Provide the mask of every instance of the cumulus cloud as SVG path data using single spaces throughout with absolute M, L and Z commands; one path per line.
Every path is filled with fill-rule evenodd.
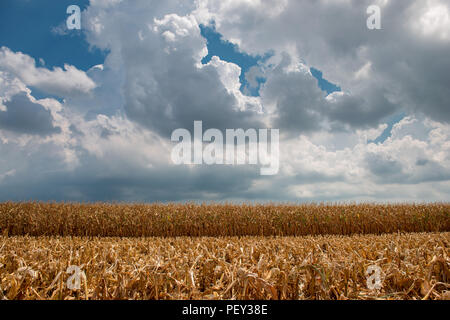
M 16 132 L 29 134 L 48 135 L 57 132 L 61 130 L 53 125 L 53 118 L 50 112 L 44 108 L 41 104 L 31 101 L 25 93 L 21 93 L 12 97 L 11 100 L 4 103 L 6 107 L 6 111 L 0 111 L 0 129 L 9 130 Z
M 443 1 L 375 1 L 382 7 L 382 30 L 367 30 L 365 8 L 374 1 L 296 1 L 202 0 L 190 2 L 137 1 L 133 2 L 94 0 L 83 13 L 84 31 L 89 45 L 108 50 L 108 54 L 103 64 L 84 72 L 73 66 L 50 69 L 38 66 L 30 55 L 0 48 L 0 171 L 0 199 L 171 201 L 196 200 L 277 200 L 300 201 L 323 200 L 446 200 L 450 191 L 450 113 L 449 77 L 448 4 Z M 205 165 L 174 166 L 170 158 L 173 145 L 169 137 L 176 128 L 192 129 L 194 120 L 203 120 L 203 128 L 278 128 L 280 132 L 280 172 L 273 176 L 259 176 L 259 166 Z M 245 53 L 262 56 L 273 51 L 272 56 L 247 72 L 246 77 L 251 87 L 257 87 L 257 78 L 264 78 L 257 97 L 240 92 L 240 66 L 216 56 L 203 66 L 201 59 L 208 54 L 205 39 L 200 35 L 199 23 L 208 24 L 212 21 L 225 39 L 236 44 Z M 309 68 L 321 69 L 325 78 L 343 89 L 328 95 L 320 89 Z M 37 88 L 50 95 L 59 95 L 63 100 L 33 98 L 31 88 Z M 399 123 L 388 123 L 389 117 L 400 112 L 407 114 Z M 390 136 L 384 141 L 373 143 L 391 125 Z
M 410 112 L 423 114 L 437 121 L 450 122 L 450 92 L 447 88 L 450 82 L 449 74 L 450 60 L 447 54 L 450 50 L 448 31 L 450 6 L 447 1 L 374 1 L 370 0 L 358 1 L 299 1 L 289 0 L 277 2 L 276 10 L 268 10 L 269 2 L 234 0 L 221 1 L 213 0 L 202 0 L 196 13 L 199 20 L 206 23 L 214 19 L 216 28 L 227 39 L 239 44 L 242 49 L 249 53 L 260 54 L 272 50 L 279 55 L 287 52 L 292 57 L 299 57 L 308 65 L 323 71 L 324 77 L 336 84 L 358 101 L 358 107 L 351 108 L 356 114 L 361 113 L 363 117 L 362 121 L 367 123 L 367 108 L 373 109 L 377 113 L 371 122 L 371 126 L 376 126 L 382 118 L 392 113 L 392 105 Z M 381 7 L 382 30 L 370 30 L 366 28 L 366 8 L 374 3 Z
M 192 128 L 194 120 L 202 120 L 205 127 L 216 128 L 245 128 L 259 126 L 255 106 L 238 91 L 231 87 L 237 83 L 239 74 L 215 60 L 206 65 L 201 65 L 200 60 L 206 53 L 206 40 L 201 36 L 198 23 L 193 15 L 164 14 L 160 17 L 148 15 L 140 21 L 133 15 L 125 15 L 120 12 L 127 9 L 127 4 L 121 3 L 115 7 L 115 11 L 107 15 L 98 14 L 91 18 L 104 26 L 102 31 L 93 30 L 91 36 L 100 41 L 115 34 L 118 39 L 111 39 L 105 44 L 113 56 L 120 51 L 119 63 L 124 72 L 123 90 L 125 99 L 124 106 L 127 116 L 142 125 L 167 137 L 177 128 Z M 127 35 L 122 35 L 125 26 Z
M 0 93 L 0 130 L 5 130 L 12 133 L 45 136 L 60 132 L 60 128 L 56 125 L 56 121 L 52 113 L 52 107 L 44 101 L 37 101 L 31 94 L 31 90 L 26 87 L 26 85 L 17 78 L 5 72 L 0 71 L 0 82 L 1 86 Z
M 316 79 L 314 79 L 308 69 L 302 64 L 293 66 L 288 56 L 284 56 L 283 61 L 268 73 L 266 82 L 261 90 L 261 98 L 265 109 L 272 114 L 272 126 L 286 131 L 303 132 L 318 130 L 322 121 L 321 110 L 323 103 L 325 103 L 325 96 L 322 91 L 318 88 Z
M 42 67 L 36 67 L 36 63 L 34 59 L 27 55 L 20 52 L 14 52 L 6 47 L 0 47 L 0 69 L 8 72 L 18 77 L 24 83 L 29 86 L 45 91 L 46 93 L 61 96 L 68 96 L 76 94 L 85 94 L 97 86 L 84 72 L 71 65 L 65 64 L 63 69 L 56 66 L 52 71 Z

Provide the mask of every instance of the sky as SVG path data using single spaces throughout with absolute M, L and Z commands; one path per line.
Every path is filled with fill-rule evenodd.
M 0 201 L 20 200 L 165 202 L 170 201 L 233 201 L 267 202 L 355 201 L 398 202 L 448 201 L 450 193 L 450 33 L 450 4 L 443 0 L 413 0 L 405 2 L 386 0 L 317 0 L 245 0 L 147 1 L 93 0 L 89 1 L 3 0 L 0 4 L 0 185 Z M 186 129 L 194 135 L 194 121 L 202 121 L 203 129 L 216 129 L 225 134 L 227 129 L 276 129 L 279 133 L 279 168 L 274 175 L 261 175 L 260 164 L 176 164 L 172 155 L 176 143 L 170 139 L 175 129 Z M 81 30 L 69 30 L 66 25 L 68 5 L 78 5 L 81 10 Z M 380 7 L 381 29 L 368 29 L 366 7 L 374 4 Z

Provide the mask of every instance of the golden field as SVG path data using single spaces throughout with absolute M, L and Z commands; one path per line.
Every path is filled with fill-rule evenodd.
M 51 236 L 151 237 L 198 236 L 293 236 L 333 234 L 338 235 L 367 234 L 379 234 L 397 232 L 429 232 L 450 231 L 450 203 L 385 205 L 381 204 L 326 204 L 280 205 L 186 204 L 118 204 L 97 203 L 91 204 L 63 203 L 41 203 L 37 202 L 21 203 L 7 202 L 0 204 L 0 233 L 12 235 Z
M 19 203 L 0 203 L 0 299 L 450 299 L 450 203 L 421 204 L 313 204 L 297 205 L 169 204 L 43 203 L 37 202 Z M 381 287 L 372 289 L 367 281 L 374 275 L 367 268 L 378 268 Z M 78 287 L 74 289 L 67 280 L 73 279 L 74 266 L 80 271 Z
M 233 237 L 119 238 L 23 237 L 0 237 L 0 299 L 337 299 L 450 299 L 450 262 L 449 258 L 450 232 L 376 235 L 282 237 Z M 86 276 L 81 278 L 80 290 L 68 290 L 66 283 L 69 276 L 66 271 L 70 265 L 79 266 Z M 368 290 L 366 271 L 371 264 L 381 267 L 381 290 Z

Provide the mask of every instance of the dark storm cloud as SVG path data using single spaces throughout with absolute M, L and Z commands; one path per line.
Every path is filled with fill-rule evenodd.
M 229 128 L 262 128 L 261 124 L 254 112 L 236 110 L 237 102 L 235 96 L 227 92 L 220 80 L 216 69 L 210 65 L 198 70 L 193 64 L 193 60 L 189 66 L 177 63 L 184 57 L 174 58 L 174 63 L 160 74 L 154 74 L 153 85 L 146 88 L 145 80 L 138 77 L 130 78 L 126 84 L 127 92 L 126 112 L 129 117 L 142 125 L 155 131 L 166 137 L 170 137 L 172 131 L 178 128 L 192 129 L 194 120 L 202 120 L 204 128 L 215 128 L 222 130 Z M 142 90 L 141 96 L 135 93 Z
M 161 166 L 157 168 L 144 169 L 139 167 L 123 166 L 121 171 L 111 172 L 105 165 L 105 160 L 86 155 L 82 160 L 82 165 L 73 171 L 61 170 L 56 170 L 49 172 L 31 172 L 24 170 L 17 172 L 14 176 L 5 178 L 4 183 L 0 185 L 0 201 L 13 200 L 17 201 L 31 199 L 66 201 L 133 201 L 144 202 L 149 201 L 222 200 L 235 197 L 244 194 L 259 171 L 257 167 L 205 166 L 198 166 L 194 169 L 184 166 Z
M 285 55 L 283 61 L 269 74 L 268 78 L 261 91 L 264 104 L 275 104 L 276 110 L 273 121 L 273 128 L 279 128 L 284 132 L 288 131 L 297 132 L 310 132 L 320 129 L 321 113 L 321 106 L 325 101 L 323 92 L 318 88 L 316 80 L 309 74 L 305 72 L 285 72 L 283 69 L 289 65 L 290 59 Z
M 330 121 L 331 123 L 336 122 L 340 124 L 348 125 L 353 128 L 366 128 L 375 127 L 387 118 L 386 117 L 395 113 L 399 108 L 399 106 L 391 103 L 383 94 L 383 92 L 373 90 L 368 92 L 367 96 L 361 95 L 357 96 L 349 95 L 345 95 L 337 97 L 336 102 L 329 102 L 323 105 L 323 112 Z
M 38 103 L 32 102 L 25 93 L 20 93 L 13 96 L 10 101 L 4 103 L 7 109 L 6 111 L 0 111 L 0 128 L 18 133 L 45 136 L 55 133 L 59 133 L 62 129 L 53 126 L 53 118 L 50 112 Z
M 374 176 L 376 182 L 383 184 L 391 183 L 408 184 L 415 184 L 427 182 L 434 182 L 450 180 L 450 172 L 440 164 L 433 160 L 421 159 L 416 160 L 415 164 L 415 168 L 407 170 L 405 169 L 403 164 L 397 160 L 382 155 L 370 153 L 366 155 L 366 163 L 369 170 Z

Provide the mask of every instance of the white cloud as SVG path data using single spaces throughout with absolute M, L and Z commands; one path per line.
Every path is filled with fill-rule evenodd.
M 89 93 L 96 85 L 84 72 L 71 65 L 65 64 L 64 69 L 56 67 L 52 70 L 42 67 L 36 67 L 36 63 L 34 59 L 27 55 L 20 52 L 12 52 L 8 47 L 0 47 L 0 69 L 8 72 L 19 78 L 25 85 L 35 87 L 48 93 L 63 96 L 69 96 Z
M 446 200 L 450 191 L 450 141 L 448 79 L 449 51 L 442 25 L 446 26 L 445 14 L 433 12 L 436 2 L 395 3 L 381 0 L 383 33 L 372 33 L 365 29 L 365 7 L 370 1 L 257 1 L 243 0 L 182 2 L 133 1 L 93 1 L 83 15 L 89 44 L 109 51 L 103 64 L 84 72 L 72 66 L 50 70 L 37 65 L 31 56 L 3 47 L 0 51 L 0 118 L 12 110 L 27 110 L 19 115 L 12 114 L 0 129 L 0 193 L 4 199 L 137 200 L 219 200 L 230 199 L 285 200 Z M 262 178 L 256 166 L 174 166 L 170 159 L 170 134 L 174 128 L 191 128 L 194 120 L 202 120 L 206 126 L 220 129 L 271 126 L 280 129 L 280 174 Z M 263 54 L 273 50 L 274 56 L 247 74 L 249 80 L 262 76 L 267 80 L 260 88 L 261 97 L 248 97 L 240 91 L 240 66 L 214 57 L 204 66 L 199 61 L 207 54 L 206 41 L 200 34 L 198 23 L 207 23 L 215 18 L 217 30 L 247 53 Z M 312 66 L 322 70 L 324 77 L 342 87 L 344 91 L 328 95 L 318 88 L 317 81 L 308 70 Z M 390 137 L 382 143 L 370 143 L 387 128 L 386 117 L 399 111 L 405 111 L 408 116 L 393 126 Z M 30 87 L 62 96 L 63 103 L 52 99 L 34 99 Z M 418 17 L 417 23 L 426 25 L 419 37 L 415 35 L 413 17 Z M 40 114 L 45 121 L 33 122 L 32 114 Z M 439 23 L 425 22 L 433 16 Z
M 366 25 L 366 9 L 369 5 L 374 4 L 372 0 L 354 1 L 334 1 L 322 0 L 318 1 L 296 0 L 285 1 L 273 12 L 260 1 L 232 0 L 228 1 L 216 0 L 200 0 L 201 8 L 197 13 L 198 19 L 205 24 L 214 19 L 217 30 L 227 39 L 239 43 L 242 50 L 252 54 L 263 54 L 271 50 L 277 55 L 288 54 L 293 61 L 300 59 L 307 65 L 323 71 L 324 78 L 338 85 L 346 92 L 351 93 L 353 101 L 359 101 L 353 111 L 357 113 L 370 114 L 379 113 L 373 119 L 371 126 L 377 126 L 382 119 L 378 116 L 386 117 L 391 114 L 394 106 L 397 112 L 401 108 L 410 113 L 421 113 L 437 121 L 450 122 L 450 92 L 447 88 L 450 81 L 450 76 L 446 70 L 450 69 L 449 15 L 450 9 L 448 1 L 433 0 L 399 1 L 378 1 L 381 9 L 382 30 L 367 30 Z M 381 101 L 381 97 L 393 106 L 384 109 L 379 106 Z M 366 112 L 366 108 L 378 109 L 378 112 Z M 268 12 L 274 13 L 268 16 Z
M 444 1 L 430 0 L 415 4 L 419 8 L 414 9 L 414 14 L 411 18 L 411 24 L 417 35 L 424 37 L 432 37 L 442 41 L 450 41 L 450 9 L 447 3 L 442 2 Z

